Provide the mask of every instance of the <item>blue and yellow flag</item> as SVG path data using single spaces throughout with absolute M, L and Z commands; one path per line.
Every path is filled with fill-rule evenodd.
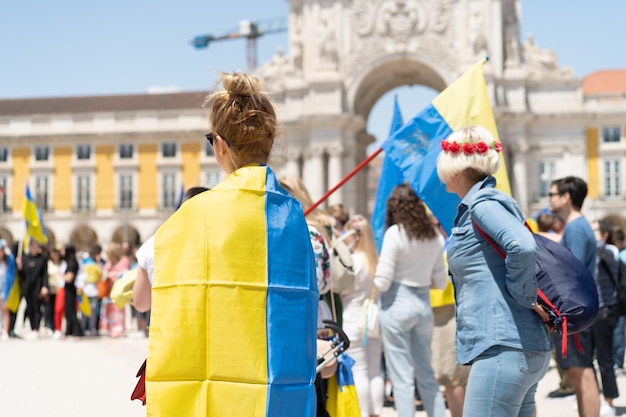
M 361 415 L 360 407 L 353 376 L 352 369 L 354 361 L 351 357 L 344 353 L 337 358 L 338 366 L 336 373 L 328 381 L 328 397 L 326 406 L 326 410 L 331 417 L 352 417 Z
M 378 251 L 380 252 L 385 230 L 386 206 L 389 196 L 396 186 L 404 183 L 404 177 L 402 172 L 388 155 L 385 155 L 380 173 L 372 215 L 371 224 Z M 402 127 L 403 121 L 397 98 L 397 95 L 394 100 L 394 111 L 389 133 L 390 138 L 398 129 Z
M 237 170 L 210 191 L 200 194 L 186 202 L 156 232 L 154 243 L 154 283 L 152 289 L 151 321 L 146 372 L 147 416 L 224 416 L 268 417 L 273 416 L 314 416 L 316 407 L 315 380 L 318 294 L 314 266 L 314 256 L 301 205 L 279 186 L 274 173 L 267 166 L 251 165 Z
M 448 193 L 445 189 L 445 185 L 439 180 L 436 170 L 437 158 L 441 150 L 440 143 L 454 131 L 472 125 L 480 125 L 489 130 L 497 141 L 498 135 L 494 118 L 487 92 L 483 71 L 483 65 L 487 60 L 481 60 L 438 95 L 430 104 L 383 143 L 382 148 L 403 172 L 405 178 L 431 210 L 446 232 L 450 233 L 460 199 L 456 194 Z M 500 168 L 495 175 L 497 182 L 497 188 L 510 195 L 510 187 L 502 153 Z
M 0 248 L 0 249 L 5 251 L 7 258 L 7 269 L 5 277 L 5 281 L 3 291 L 3 295 L 6 306 L 11 312 L 16 313 L 19 307 L 21 299 L 21 291 L 19 281 L 19 279 L 17 279 L 15 259 L 12 253 L 6 248 Z
M 82 291 L 79 291 L 76 296 L 76 298 L 80 312 L 85 316 L 90 317 L 92 313 L 91 308 L 88 297 L 83 294 Z
M 31 238 L 36 240 L 42 244 L 47 242 L 48 240 L 47 234 L 42 219 L 41 213 L 37 207 L 35 201 L 32 196 L 28 184 L 26 182 L 25 196 L 22 209 L 24 218 L 26 223 L 26 235 L 24 239 L 24 245 L 25 249 L 28 247 L 27 243 Z

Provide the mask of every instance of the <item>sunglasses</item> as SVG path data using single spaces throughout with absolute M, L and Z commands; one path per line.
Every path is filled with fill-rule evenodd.
M 222 136 L 212 132 L 204 135 L 212 147 L 214 146 L 215 138 L 218 136 L 220 136 L 227 146 L 231 148 L 236 149 L 229 141 Z
M 214 145 L 214 139 L 215 137 L 213 133 L 212 132 L 205 135 L 205 136 L 208 141 L 213 148 Z

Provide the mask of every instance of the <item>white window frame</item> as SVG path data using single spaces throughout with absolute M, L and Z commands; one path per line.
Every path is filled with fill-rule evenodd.
M 11 208 L 9 202 L 10 202 L 9 198 L 11 189 L 11 178 L 10 174 L 4 174 L 0 173 L 0 214 L 7 213 L 11 213 Z
M 622 134 L 623 132 L 623 126 L 622 126 L 618 124 L 612 124 L 610 125 L 604 125 L 600 128 L 601 142 L 603 144 L 614 144 L 621 143 L 623 140 Z M 608 129 L 616 129 L 618 133 L 617 140 L 613 140 L 609 141 L 605 140 L 605 137 L 604 132 Z
M 552 181 L 556 179 L 556 161 L 553 159 L 544 159 L 539 162 L 538 167 L 538 190 L 540 198 L 547 198 L 549 194 L 551 186 Z
M 609 157 L 600 159 L 602 195 L 606 199 L 621 199 L 624 194 L 624 158 L 607 158 Z M 608 171 L 606 166 L 610 166 L 609 164 L 613 165 Z
M 115 206 L 117 211 L 132 211 L 136 210 L 137 204 L 136 186 L 137 180 L 137 173 L 130 171 L 120 170 L 115 173 Z M 126 201 L 122 199 L 122 194 L 125 190 L 126 185 L 130 188 L 130 203 L 123 207 L 122 203 Z M 129 178 L 131 184 L 123 184 L 123 178 Z
M 159 171 L 158 176 L 158 206 L 160 210 L 175 210 L 177 206 L 180 192 L 181 185 L 180 175 L 177 170 L 164 169 Z
M 136 157 L 136 148 L 135 144 L 129 143 L 119 143 L 117 146 L 117 156 L 120 161 L 133 161 Z M 122 151 L 123 147 L 131 150 L 131 156 L 129 157 L 124 157 Z
M 46 174 L 40 173 L 42 174 L 35 174 L 33 179 L 34 185 L 32 188 L 33 197 L 38 208 L 41 212 L 47 212 L 51 211 L 51 201 L 52 179 L 52 175 Z
M 10 148 L 7 146 L 0 146 L 0 156 L 3 156 L 4 153 L 5 158 L 0 158 L 0 164 L 10 164 L 11 156 Z
M 50 162 L 50 147 L 45 145 L 38 145 L 34 147 L 33 152 L 33 160 L 35 163 L 39 163 Z M 45 154 L 46 158 L 44 159 L 38 159 L 40 149 L 41 150 L 45 150 Z
M 91 145 L 83 144 L 79 144 L 81 145 L 76 145 L 75 150 L 75 157 L 76 161 L 86 162 L 87 161 L 92 161 L 93 149 Z M 81 154 L 83 150 L 87 149 L 87 158 L 81 158 Z
M 169 160 L 178 158 L 179 156 L 179 144 L 174 141 L 170 141 L 166 142 L 162 142 L 160 145 L 161 145 L 161 153 L 160 151 L 161 158 Z M 173 147 L 174 154 L 172 155 L 166 155 L 166 147 Z
M 95 179 L 95 173 L 88 171 L 78 171 L 73 174 L 74 190 L 74 197 L 73 199 L 74 203 L 73 210 L 76 212 L 90 212 L 94 210 L 94 201 Z M 87 179 L 88 182 L 87 187 L 87 193 L 86 198 L 81 192 L 83 188 L 81 185 L 82 179 Z

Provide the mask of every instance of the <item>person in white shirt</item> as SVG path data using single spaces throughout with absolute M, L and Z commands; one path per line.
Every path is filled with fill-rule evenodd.
M 343 329 L 351 342 L 348 354 L 355 360 L 352 369 L 362 417 L 377 416 L 381 414 L 383 407 L 384 383 L 381 373 L 382 344 L 380 334 L 370 330 L 371 326 L 365 323 L 364 310 L 366 304 L 370 302 L 377 302 L 378 296 L 373 280 L 378 260 L 378 256 L 372 228 L 367 220 L 361 215 L 354 215 L 345 222 L 344 227 L 345 235 L 344 242 L 353 249 L 352 256 L 355 279 L 354 289 L 341 294 L 343 309 Z
M 381 294 L 380 322 L 386 365 L 393 386 L 394 402 L 399 417 L 415 416 L 415 380 L 428 417 L 444 417 L 446 413 L 445 404 L 433 371 L 431 359 L 431 345 L 434 325 L 429 292 L 430 288 L 444 289 L 447 283 L 443 255 L 443 240 L 429 217 L 424 204 L 408 184 L 401 184 L 394 189 L 387 202 L 386 222 L 387 226 L 375 275 L 374 283 Z

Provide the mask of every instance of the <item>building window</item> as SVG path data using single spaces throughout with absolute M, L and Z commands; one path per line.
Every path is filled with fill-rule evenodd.
M 8 148 L 6 147 L 0 147 L 0 162 L 7 162 L 8 160 Z
M 39 146 L 35 147 L 35 160 L 38 161 L 48 161 L 49 157 L 49 147 L 45 146 Z
M 209 157 L 213 157 L 214 156 L 214 152 L 213 148 L 209 142 L 207 140 L 205 143 L 205 156 Z
M 619 160 L 604 160 L 604 197 L 617 197 L 621 196 L 621 164 Z
M 205 187 L 210 188 L 212 188 L 220 182 L 221 178 L 221 173 L 218 171 L 207 171 L 205 177 Z
M 91 209 L 91 197 L 90 193 L 91 189 L 90 179 L 91 179 L 89 175 L 78 175 L 77 178 L 77 202 L 76 206 L 77 210 L 82 211 Z
M 91 158 L 91 146 L 87 145 L 78 145 L 76 149 L 77 155 L 77 159 L 80 160 L 90 160 Z
M 163 143 L 162 146 L 162 154 L 163 158 L 175 158 L 177 149 L 176 148 L 176 143 Z
M 552 161 L 544 161 L 539 163 L 539 192 L 541 197 L 547 197 L 550 191 L 551 184 L 555 177 L 555 163 Z
M 35 176 L 35 201 L 37 206 L 40 210 L 45 212 L 49 210 L 49 178 L 46 176 Z
M 602 137 L 603 143 L 615 143 L 620 142 L 621 134 L 621 130 L 620 126 L 606 126 L 602 128 Z
M 134 146 L 131 144 L 120 144 L 119 147 L 119 158 L 122 159 L 132 159 L 133 157 Z
M 133 193 L 133 186 L 132 175 L 119 175 L 119 209 L 132 209 Z
M 7 196 L 7 189 L 8 181 L 7 177 L 0 177 L 0 212 L 4 213 L 8 213 L 9 212 L 9 208 L 7 202 L 8 201 Z
M 168 173 L 166 174 L 162 174 L 162 208 L 167 209 L 175 209 L 178 203 L 176 189 L 176 174 L 172 173 Z

